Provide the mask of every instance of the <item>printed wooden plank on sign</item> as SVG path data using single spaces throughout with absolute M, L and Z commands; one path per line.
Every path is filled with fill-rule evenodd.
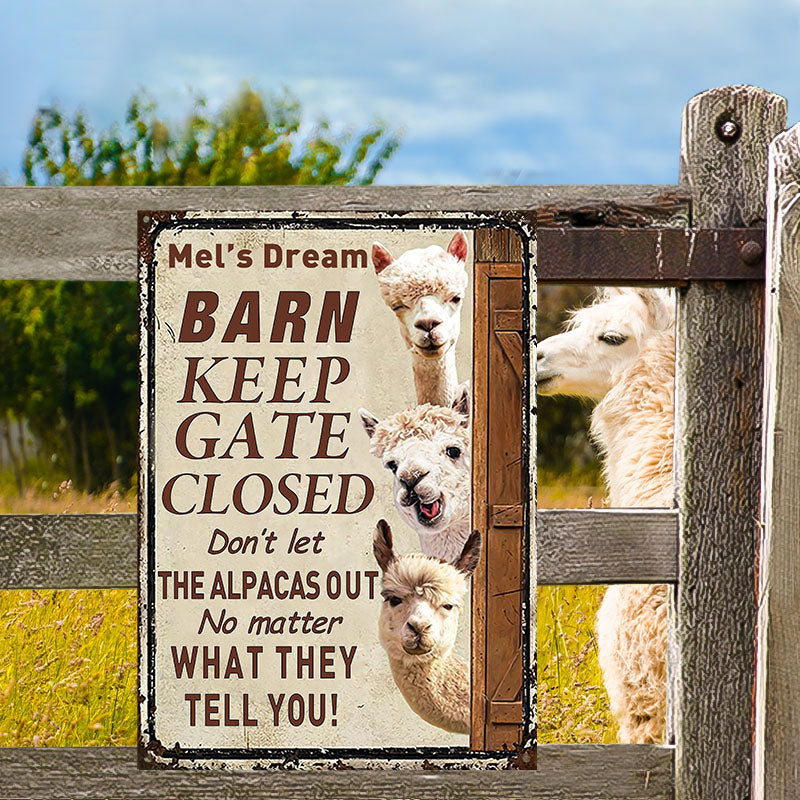
M 531 768 L 535 766 L 534 647 L 530 640 L 531 536 L 527 511 L 511 526 L 490 524 L 486 504 L 527 504 L 529 422 L 523 416 L 529 357 L 521 310 L 528 307 L 519 275 L 530 259 L 531 237 L 523 225 L 482 215 L 283 215 L 188 212 L 140 212 L 140 279 L 142 342 L 140 624 L 141 764 L 148 767 L 422 768 L 426 767 Z M 476 243 L 487 231 L 520 240 L 523 257 L 510 277 L 485 287 L 475 257 Z M 493 630 L 491 647 L 485 647 L 487 626 Z

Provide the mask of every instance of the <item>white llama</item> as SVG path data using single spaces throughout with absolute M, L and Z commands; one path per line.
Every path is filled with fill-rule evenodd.
M 600 400 L 592 412 L 590 431 L 602 454 L 611 507 L 672 507 L 674 348 L 674 304 L 670 291 L 647 289 L 605 289 L 594 304 L 573 313 L 566 332 L 544 340 L 538 347 L 537 379 L 539 393 L 578 395 Z M 596 618 L 599 659 L 612 712 L 619 726 L 619 741 L 634 743 L 656 743 L 664 740 L 666 705 L 667 587 L 660 585 L 619 585 L 608 588 Z
M 373 245 L 372 258 L 384 301 L 395 312 L 403 339 L 411 354 L 417 402 L 448 406 L 453 402 L 458 388 L 455 347 L 459 336 L 461 307 L 468 280 L 465 265 L 468 249 L 466 235 L 459 231 L 452 238 L 446 250 L 438 245 L 408 250 L 396 259 L 379 242 Z
M 428 723 L 454 733 L 469 734 L 470 716 L 470 667 L 454 650 L 460 613 L 468 586 L 468 580 L 478 562 L 481 544 L 479 532 L 472 533 L 454 565 L 419 553 L 400 555 L 394 550 L 391 531 L 387 523 L 382 519 L 377 525 L 373 542 L 373 552 L 382 572 L 382 604 L 379 622 L 379 639 L 387 654 L 394 681 L 411 709 Z
M 381 421 L 365 409 L 358 410 L 362 424 L 371 441 L 371 453 L 381 459 L 385 467 L 393 473 L 395 506 L 403 520 L 417 532 L 423 553 L 453 563 L 459 558 L 470 534 L 471 494 L 470 400 L 468 386 L 462 385 L 451 407 L 424 404 L 401 411 Z

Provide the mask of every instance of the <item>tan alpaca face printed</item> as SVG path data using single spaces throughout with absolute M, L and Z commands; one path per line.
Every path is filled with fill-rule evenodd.
M 396 315 L 404 342 L 415 354 L 427 359 L 439 359 L 456 344 L 460 331 L 460 316 L 467 284 L 467 275 L 465 264 L 467 253 L 466 237 L 460 232 L 454 235 L 447 250 L 435 245 L 406 251 L 396 259 L 378 243 L 373 244 L 373 263 L 377 272 L 383 299 Z
M 405 655 L 438 657 L 445 654 L 453 648 L 457 636 L 459 616 L 467 583 L 458 575 L 446 575 L 460 592 L 447 591 L 441 582 L 416 583 L 412 585 L 405 581 L 401 582 L 394 579 L 391 572 L 385 576 L 379 631 L 382 645 L 394 655 L 399 657 L 401 649 Z M 405 556 L 400 559 L 401 566 L 403 560 L 413 556 Z
M 537 346 L 537 390 L 539 394 L 548 395 L 561 394 L 600 399 L 613 387 L 617 375 L 633 363 L 646 339 L 654 333 L 667 329 L 674 321 L 674 309 L 667 291 L 654 289 L 623 289 L 614 288 L 605 290 L 599 302 L 574 312 L 566 332 L 546 338 Z

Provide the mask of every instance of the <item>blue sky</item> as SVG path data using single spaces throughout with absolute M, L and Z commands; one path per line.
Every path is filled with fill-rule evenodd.
M 605 0 L 439 0 L 397 0 L 392 4 L 349 0 L 295 0 L 279 3 L 251 0 L 30 1 L 0 0 L 0 74 L 4 75 L 0 121 L 0 169 L 16 182 L 30 120 L 37 107 L 57 99 L 70 111 L 81 105 L 100 128 L 123 117 L 128 98 L 136 89 L 147 88 L 166 115 L 182 116 L 188 107 L 188 90 L 202 92 L 216 108 L 245 81 L 265 90 L 287 87 L 302 99 L 309 119 L 326 116 L 336 128 L 363 127 L 377 116 L 405 131 L 403 144 L 378 181 L 385 184 L 532 183 L 668 183 L 676 181 L 681 108 L 694 93 L 719 85 L 750 82 L 783 94 L 789 101 L 789 123 L 800 119 L 800 0 Z

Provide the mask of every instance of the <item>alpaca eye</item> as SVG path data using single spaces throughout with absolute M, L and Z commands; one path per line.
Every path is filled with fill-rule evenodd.
M 450 446 L 445 449 L 446 455 L 452 459 L 456 459 L 460 457 L 461 453 L 461 448 L 454 446 Z
M 613 346 L 618 346 L 624 343 L 628 338 L 627 336 L 617 333 L 610 332 L 599 335 L 598 339 L 604 343 Z
M 460 296 L 455 296 L 450 299 L 450 302 L 456 305 L 460 303 L 462 299 Z
M 393 461 L 389 460 L 391 461 L 386 462 L 385 467 L 394 473 L 398 470 L 398 466 L 397 462 Z
M 407 306 L 403 304 L 399 304 L 394 306 L 393 305 L 392 309 L 395 313 L 399 311 L 407 308 Z
M 387 598 L 388 603 L 389 601 L 390 606 L 395 607 L 401 604 L 402 603 L 402 599 L 398 597 L 394 596 L 391 596 Z
M 451 604 L 445 604 L 442 606 L 445 610 L 450 611 L 453 609 L 453 605 Z

